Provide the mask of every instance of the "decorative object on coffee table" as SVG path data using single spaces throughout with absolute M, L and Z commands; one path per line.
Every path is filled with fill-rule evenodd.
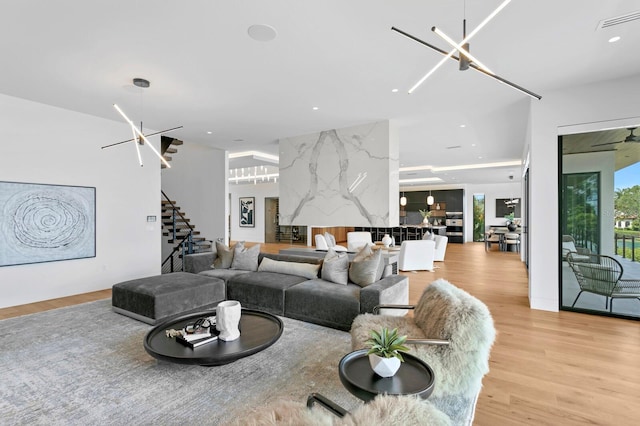
M 371 346 L 367 353 L 371 367 L 375 373 L 382 377 L 390 377 L 394 375 L 400 367 L 401 362 L 405 362 L 402 353 L 407 353 L 410 349 L 402 344 L 407 340 L 407 336 L 399 336 L 397 327 L 391 331 L 387 328 L 383 328 L 378 332 L 372 329 L 370 339 L 366 342 Z
M 221 340 L 228 341 L 232 341 L 237 339 L 241 336 L 238 327 L 241 315 L 241 307 L 240 302 L 233 300 L 227 300 L 219 303 L 216 309 L 217 315 L 216 329 L 220 332 L 219 337 Z
M 266 312 L 242 308 L 239 327 L 242 332 L 238 339 L 231 341 L 219 340 L 193 349 L 185 346 L 166 336 L 166 331 L 171 329 L 180 330 L 199 318 L 215 315 L 215 311 L 200 312 L 168 320 L 154 327 L 144 338 L 144 349 L 152 356 L 160 360 L 177 363 L 210 366 L 223 365 L 254 354 L 263 350 L 275 343 L 282 336 L 283 324 L 279 318 Z
M 386 249 L 388 247 L 392 244 L 393 240 L 389 235 L 390 234 L 385 234 L 381 241 Z

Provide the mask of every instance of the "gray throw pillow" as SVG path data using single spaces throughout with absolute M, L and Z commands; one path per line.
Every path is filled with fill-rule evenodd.
M 231 269 L 250 271 L 258 271 L 258 259 L 260 251 L 260 246 L 261 245 L 257 244 L 249 248 L 245 248 L 244 245 L 241 246 L 237 244 L 234 249 L 232 262 Z
M 349 261 L 348 254 L 343 252 L 339 253 L 334 250 L 335 249 L 329 248 L 322 264 L 321 277 L 324 280 L 339 284 L 347 285 L 349 276 Z
M 214 269 L 229 269 L 232 264 L 234 253 L 234 248 L 238 246 L 244 249 L 244 242 L 239 242 L 235 245 L 231 247 L 226 246 L 224 243 L 218 242 L 216 241 L 215 245 L 216 247 L 217 256 L 214 261 L 213 266 Z
M 383 268 L 381 268 L 382 258 L 381 250 L 372 250 L 371 246 L 367 245 L 361 249 L 359 253 L 354 258 L 349 267 L 349 279 L 356 284 L 365 287 L 379 280 L 383 272 Z

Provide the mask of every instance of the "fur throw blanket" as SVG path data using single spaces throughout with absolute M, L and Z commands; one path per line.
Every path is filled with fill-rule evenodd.
M 444 414 L 427 401 L 411 396 L 379 396 L 371 402 L 363 405 L 343 418 L 339 418 L 317 405 L 310 409 L 300 402 L 286 401 L 281 401 L 270 407 L 263 407 L 251 413 L 245 418 L 236 420 L 232 425 L 255 426 L 300 426 L 304 425 L 321 426 L 380 426 L 397 425 L 410 426 L 424 425 L 447 426 L 451 425 L 450 419 Z

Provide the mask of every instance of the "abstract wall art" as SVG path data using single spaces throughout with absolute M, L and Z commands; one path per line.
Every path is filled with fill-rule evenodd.
M 239 200 L 240 207 L 239 226 L 242 227 L 254 227 L 255 225 L 254 219 L 255 205 L 255 197 L 240 197 Z
M 0 266 L 6 266 L 96 257 L 96 214 L 95 210 L 96 189 L 92 187 L 69 186 L 10 182 L 0 182 Z

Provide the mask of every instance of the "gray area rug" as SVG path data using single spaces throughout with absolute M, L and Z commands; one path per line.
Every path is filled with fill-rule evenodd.
M 275 344 L 263 351 L 225 366 L 213 367 L 190 366 L 158 361 L 147 354 L 143 347 L 143 339 L 151 326 L 112 312 L 110 299 L 0 321 L 4 339 L 0 351 L 0 424 L 129 425 L 153 425 L 224 424 L 246 414 L 251 410 L 283 398 L 304 402 L 311 392 L 323 393 L 350 411 L 362 403 L 344 389 L 339 380 L 337 366 L 342 356 L 350 351 L 350 337 L 348 333 L 286 318 L 284 332 Z

